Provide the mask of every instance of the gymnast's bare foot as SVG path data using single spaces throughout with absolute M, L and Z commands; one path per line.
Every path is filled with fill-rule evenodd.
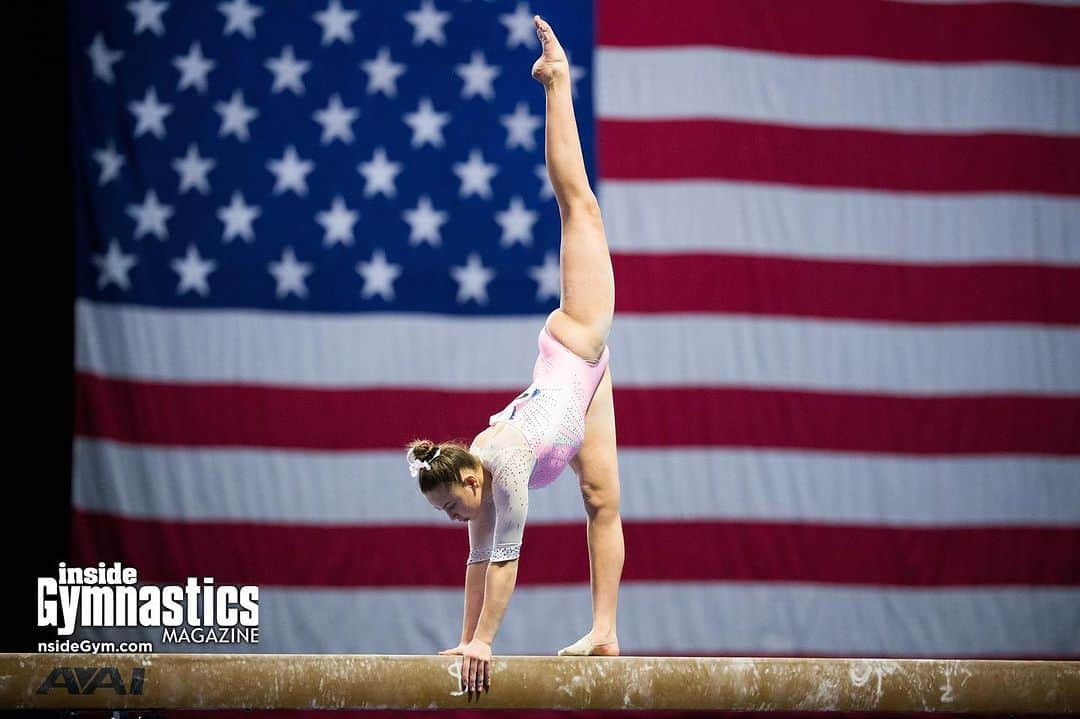
M 534 15 L 534 24 L 542 46 L 542 55 L 534 64 L 532 71 L 532 77 L 547 87 L 551 87 L 555 82 L 564 80 L 569 77 L 569 64 L 567 56 L 549 24 L 538 15 Z
M 558 656 L 619 656 L 620 652 L 617 638 L 613 632 L 603 636 L 591 632 L 574 643 L 558 651 Z

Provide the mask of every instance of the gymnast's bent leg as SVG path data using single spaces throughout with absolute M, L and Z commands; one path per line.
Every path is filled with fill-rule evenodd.
M 574 114 L 568 59 L 549 25 L 537 16 L 534 20 L 543 49 L 532 70 L 533 77 L 544 85 L 546 98 L 545 152 L 548 171 L 560 210 L 562 232 L 560 256 L 561 284 L 561 306 L 547 320 L 548 331 L 571 351 L 588 360 L 600 358 L 606 344 L 614 313 L 614 275 L 599 205 L 588 182 Z M 624 551 L 619 505 L 619 490 L 615 443 L 614 407 L 611 398 L 610 368 L 604 374 L 587 413 L 584 443 L 572 463 L 580 482 L 587 513 L 593 608 L 593 630 L 559 654 L 617 653 L 615 615 Z
M 604 374 L 587 412 L 584 444 L 570 464 L 578 477 L 587 516 L 587 534 L 590 562 L 593 625 L 589 634 L 560 651 L 560 655 L 596 655 L 619 656 L 619 648 L 616 629 L 618 593 L 624 558 L 624 548 L 620 509 L 620 491 L 616 444 L 616 432 L 610 366 Z

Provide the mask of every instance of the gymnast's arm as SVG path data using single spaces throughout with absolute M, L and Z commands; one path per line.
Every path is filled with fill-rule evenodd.
M 495 516 L 495 525 L 492 537 L 493 545 L 491 549 L 485 577 L 482 604 L 472 639 L 491 645 L 502 621 L 516 583 L 519 557 L 528 505 L 528 480 L 536 461 L 527 447 L 516 446 L 498 452 L 493 456 L 491 489 Z
M 494 526 L 493 512 L 470 520 L 469 525 L 470 554 L 466 568 L 464 614 L 460 645 L 468 644 L 473 638 L 484 601 L 486 576 L 488 570 Z
M 501 623 L 516 583 L 518 559 L 490 563 L 487 573 L 482 611 L 473 638 L 489 645 L 493 643 L 496 634 Z

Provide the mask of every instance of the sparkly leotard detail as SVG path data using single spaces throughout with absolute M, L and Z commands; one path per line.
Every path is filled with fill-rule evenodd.
M 609 361 L 609 348 L 605 348 L 599 360 L 591 362 L 579 357 L 555 339 L 544 326 L 538 338 L 539 354 L 533 372 L 533 383 L 504 409 L 490 418 L 489 427 L 502 422 L 514 427 L 518 432 L 502 430 L 483 447 L 470 449 L 491 473 L 492 502 L 483 508 L 477 517 L 469 521 L 470 554 L 466 563 L 513 560 L 519 558 L 528 506 L 528 490 L 549 485 L 559 476 L 584 442 L 586 413 Z
M 529 488 L 544 487 L 555 481 L 580 448 L 584 440 L 586 413 L 609 361 L 610 351 L 606 345 L 600 358 L 594 362 L 583 359 L 555 339 L 544 326 L 538 337 L 539 354 L 534 367 L 532 384 L 504 409 L 490 418 L 489 425 L 505 422 L 519 429 L 536 458 L 536 463 L 529 481 Z
M 470 452 L 479 457 L 491 474 L 491 503 L 483 507 L 479 515 L 469 521 L 470 554 L 466 563 L 513 560 L 519 557 L 528 507 L 528 481 L 535 463 L 532 451 L 509 432 L 505 432 L 483 448 L 470 447 Z

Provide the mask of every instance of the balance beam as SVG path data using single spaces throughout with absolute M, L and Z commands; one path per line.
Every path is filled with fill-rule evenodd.
M 495 657 L 492 664 L 491 692 L 469 695 L 459 690 L 460 657 L 372 655 L 80 654 L 1 654 L 0 659 L 0 709 L 463 709 L 643 709 L 782 711 L 873 711 L 1003 713 L 1060 713 L 1080 711 L 1080 662 L 988 660 L 894 659 L 579 657 Z

